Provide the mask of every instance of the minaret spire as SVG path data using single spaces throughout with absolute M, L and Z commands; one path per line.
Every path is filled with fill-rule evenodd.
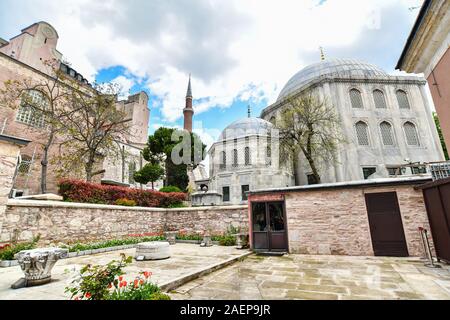
M 189 79 L 187 91 L 186 98 L 190 97 L 192 98 L 191 80 L 191 74 L 189 74 Z
M 194 111 L 192 107 L 192 101 L 193 99 L 191 85 L 191 74 L 189 74 L 188 88 L 187 89 L 185 107 L 183 110 L 184 120 L 184 129 L 190 132 L 192 132 L 192 120 L 194 112 Z
M 252 117 L 251 116 L 251 108 L 249 104 L 248 107 L 248 111 L 247 109 L 248 113 L 248 118 Z

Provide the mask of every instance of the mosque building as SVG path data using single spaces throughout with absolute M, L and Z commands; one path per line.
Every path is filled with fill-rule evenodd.
M 303 154 L 299 155 L 299 165 L 294 167 L 286 163 L 280 163 L 277 143 L 267 143 L 275 139 L 271 135 L 282 112 L 289 105 L 288 100 L 309 92 L 327 100 L 333 106 L 340 121 L 340 130 L 343 138 L 338 147 L 336 160 L 331 163 L 319 163 L 319 169 L 322 183 L 344 182 L 380 178 L 396 177 L 400 175 L 427 175 L 426 163 L 444 160 L 443 152 L 432 115 L 432 106 L 426 91 L 426 80 L 421 77 L 413 75 L 390 75 L 375 65 L 352 59 L 325 59 L 322 53 L 322 60 L 306 67 L 298 72 L 289 80 L 281 91 L 276 102 L 263 109 L 259 118 L 249 117 L 234 122 L 224 129 L 218 140 L 210 148 L 209 179 L 203 177 L 197 181 L 197 192 L 193 194 L 193 205 L 230 204 L 246 203 L 247 198 L 246 191 L 253 190 L 293 186 L 296 180 L 298 185 L 314 184 L 311 169 Z

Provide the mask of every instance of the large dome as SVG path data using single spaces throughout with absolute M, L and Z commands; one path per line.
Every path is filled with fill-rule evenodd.
M 219 141 L 223 140 L 234 139 L 246 136 L 253 134 L 266 135 L 273 125 L 269 122 L 260 118 L 250 117 L 252 118 L 246 118 L 238 120 L 232 123 L 225 128 L 222 132 L 219 138 Z
M 365 77 L 381 77 L 389 75 L 377 66 L 354 59 L 328 59 L 308 66 L 296 73 L 287 83 L 281 91 L 278 97 L 277 101 L 279 101 L 293 93 L 297 90 L 319 78 L 330 76 L 340 78 Z

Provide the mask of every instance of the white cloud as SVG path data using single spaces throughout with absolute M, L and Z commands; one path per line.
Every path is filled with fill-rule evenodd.
M 60 37 L 58 48 L 73 65 L 78 70 L 91 80 L 99 69 L 121 64 L 136 77 L 149 77 L 148 88 L 161 99 L 160 107 L 165 121 L 173 121 L 182 116 L 188 75 L 191 71 L 194 98 L 199 99 L 194 107 L 197 114 L 208 110 L 213 107 L 226 108 L 235 100 L 274 101 L 282 87 L 293 74 L 306 64 L 319 60 L 318 46 L 323 46 L 328 57 L 334 54 L 357 55 L 361 50 L 374 61 L 381 61 L 388 52 L 392 56 L 392 48 L 377 47 L 377 37 L 386 36 L 396 24 L 386 24 L 385 17 L 395 15 L 399 17 L 397 24 L 401 25 L 403 34 L 394 35 L 389 39 L 396 48 L 402 47 L 417 12 L 407 8 L 420 4 L 421 0 L 328 0 L 321 4 L 316 0 L 299 0 L 267 1 L 255 0 L 199 1 L 184 0 L 172 1 L 118 0 L 96 1 L 84 0 L 74 1 L 64 0 L 58 1 L 42 0 L 37 7 L 32 0 L 19 2 L 6 0 L 1 6 L 8 6 L 9 15 L 1 18 L 0 27 L 7 27 L 11 35 L 17 34 L 17 30 L 10 30 L 12 25 L 19 28 L 40 20 L 48 20 L 57 30 Z M 128 89 L 132 85 L 129 77 L 120 77 L 115 80 Z M 364 42 L 366 34 L 370 35 L 371 43 Z

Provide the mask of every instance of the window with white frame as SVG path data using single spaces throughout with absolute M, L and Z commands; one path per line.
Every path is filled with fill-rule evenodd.
M 394 139 L 392 126 L 389 122 L 385 121 L 384 121 L 380 124 L 380 128 L 382 140 L 384 145 L 387 146 L 393 146 L 394 144 Z
M 363 107 L 363 103 L 361 93 L 359 90 L 355 89 L 351 89 L 349 93 L 351 102 L 352 108 L 357 108 L 362 109 Z
M 21 101 L 18 112 L 16 116 L 16 121 L 35 127 L 41 128 L 44 127 L 45 119 L 42 110 L 46 110 L 49 105 L 48 101 L 42 92 L 35 90 L 29 90 L 24 92 L 22 96 Z
M 403 125 L 407 143 L 410 146 L 419 146 L 419 140 L 417 132 L 416 127 L 413 123 L 408 121 Z
M 355 126 L 358 144 L 362 146 L 368 146 L 369 144 L 369 139 L 368 126 L 365 122 L 361 121 L 360 121 L 355 124 Z
M 375 106 L 376 108 L 381 109 L 386 109 L 387 107 L 385 98 L 384 94 L 381 90 L 377 89 L 373 91 L 373 95 Z
M 400 109 L 410 109 L 410 106 L 407 94 L 405 91 L 401 90 L 397 90 L 396 94 L 398 103 Z

